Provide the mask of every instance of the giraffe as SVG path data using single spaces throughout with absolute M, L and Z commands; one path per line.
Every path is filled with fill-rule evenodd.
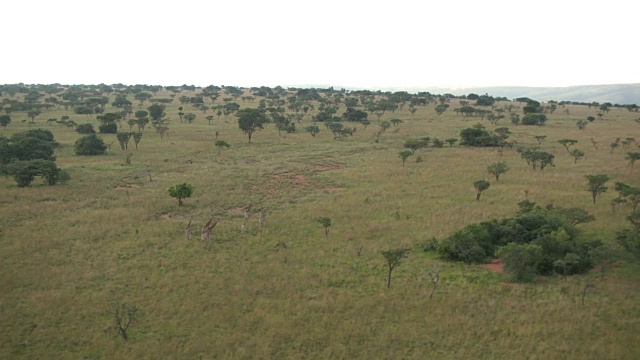
M 186 228 L 185 227 L 185 232 L 187 240 L 190 240 L 190 236 L 192 228 L 192 216 L 190 216 L 188 224 Z
M 262 227 L 264 227 L 266 224 L 267 208 L 265 208 L 260 212 L 259 225 Z
M 252 201 L 250 201 L 250 203 L 247 208 L 247 209 L 244 214 L 244 221 L 241 227 L 241 232 L 243 233 L 247 230 L 248 226 L 249 219 L 251 214 Z
M 211 244 L 211 233 L 214 228 L 217 224 L 217 219 L 215 222 L 213 216 L 202 229 L 201 236 L 201 241 L 203 241 L 206 239 L 208 240 L 208 244 L 207 247 L 210 248 Z

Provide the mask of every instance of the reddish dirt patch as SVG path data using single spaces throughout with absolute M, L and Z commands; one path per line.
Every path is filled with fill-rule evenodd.
M 168 214 L 163 214 L 159 215 L 159 219 L 165 219 L 163 220 L 169 219 L 173 216 L 172 215 L 171 213 L 166 213 Z
M 502 273 L 504 272 L 503 268 L 503 264 L 500 261 L 500 259 L 492 259 L 492 262 L 489 264 L 484 264 L 478 265 L 481 267 L 497 273 Z
M 129 189 L 136 189 L 141 187 L 140 185 L 136 184 L 117 184 L 115 188 L 116 190 Z

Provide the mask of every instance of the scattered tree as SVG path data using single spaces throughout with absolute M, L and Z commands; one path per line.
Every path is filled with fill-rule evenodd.
M 413 155 L 413 152 L 410 150 L 403 150 L 399 152 L 399 157 L 402 159 L 403 167 L 405 166 L 405 163 L 408 158 Z
M 481 194 L 482 192 L 486 190 L 490 187 L 490 183 L 488 181 L 484 180 L 477 180 L 474 182 L 474 186 L 477 191 L 476 200 L 480 200 Z
M 629 165 L 632 169 L 635 162 L 636 161 L 640 159 L 640 152 L 628 152 L 626 158 L 625 156 L 625 160 L 629 161 Z
M 574 164 L 576 164 L 578 160 L 581 160 L 585 155 L 586 154 L 582 151 L 578 149 L 574 149 L 570 151 L 570 155 L 574 157 Z
M 499 181 L 499 178 L 501 174 L 506 173 L 509 169 L 508 164 L 507 166 L 506 162 L 502 161 L 503 162 L 499 162 L 491 164 L 487 167 L 488 172 L 496 177 L 496 181 Z
M 226 141 L 222 140 L 218 140 L 214 143 L 218 150 L 218 155 L 222 154 L 221 153 L 224 148 L 228 148 L 231 146 Z
M 319 127 L 315 125 L 313 125 L 305 127 L 305 131 L 309 132 L 312 136 L 313 137 L 315 137 L 320 131 Z
M 181 183 L 183 184 L 179 184 L 172 187 L 168 190 L 170 196 L 178 199 L 179 206 L 183 205 L 182 199 L 188 198 L 192 196 L 193 189 L 192 185 L 185 183 Z
M 569 148 L 579 141 L 571 139 L 570 139 L 562 139 L 557 142 L 564 146 L 567 152 L 569 153 Z
M 587 191 L 589 191 L 592 195 L 594 205 L 596 202 L 596 198 L 601 194 L 607 191 L 608 188 L 605 185 L 609 178 L 607 175 L 601 174 L 596 175 L 587 175 L 585 176 L 588 181 Z
M 119 302 L 112 303 L 114 314 L 114 318 L 117 331 L 120 336 L 126 341 L 128 341 L 128 329 L 137 319 L 140 309 L 133 305 L 129 305 L 125 303 L 120 304 Z
M 384 251 L 383 250 L 382 254 L 387 262 L 388 268 L 387 287 L 390 288 L 391 282 L 392 271 L 401 263 L 402 259 L 406 258 L 411 249 L 405 248 L 398 248 L 400 249 L 395 249 Z
M 332 224 L 332 222 L 331 218 L 327 217 L 319 217 L 317 220 L 318 224 L 319 223 L 324 227 L 325 231 L 325 237 L 328 237 L 329 235 L 329 230 Z
M 263 128 L 269 121 L 268 117 L 263 109 L 255 108 L 247 108 L 236 111 L 236 115 L 238 122 L 239 127 L 248 137 L 248 142 L 251 143 L 251 139 L 254 132 Z

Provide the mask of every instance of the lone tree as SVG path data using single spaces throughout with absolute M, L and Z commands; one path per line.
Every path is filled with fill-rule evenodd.
M 183 205 L 182 199 L 188 198 L 192 196 L 193 189 L 192 185 L 185 183 L 181 184 L 179 184 L 172 187 L 168 190 L 170 196 L 178 199 L 179 205 L 179 206 Z
M 574 164 L 576 164 L 578 160 L 581 160 L 585 155 L 585 154 L 582 150 L 576 149 L 574 149 L 570 151 L 570 155 L 574 157 Z
M 570 152 L 569 148 L 578 142 L 577 140 L 569 139 L 562 139 L 557 141 L 559 143 L 565 147 L 568 153 Z
M 391 283 L 392 271 L 401 263 L 402 259 L 406 258 L 411 249 L 405 248 L 401 248 L 399 249 L 395 249 L 384 251 L 383 250 L 382 254 L 387 262 L 388 270 L 387 287 L 390 288 Z
M 601 174 L 596 175 L 587 175 L 585 176 L 588 181 L 588 185 L 587 190 L 592 194 L 593 202 L 595 205 L 597 196 L 607 191 L 608 188 L 605 185 L 609 178 L 607 175 Z
M 501 174 L 506 173 L 509 169 L 508 164 L 507 166 L 506 162 L 502 161 L 503 162 L 499 162 L 491 164 L 487 167 L 488 172 L 496 177 L 496 181 L 499 181 L 499 178 Z
M 486 190 L 490 187 L 490 183 L 488 181 L 484 180 L 477 180 L 474 182 L 474 186 L 477 191 L 476 200 L 480 200 L 480 199 L 482 192 Z
M 236 111 L 236 115 L 238 122 L 239 127 L 248 137 L 248 142 L 251 143 L 251 139 L 254 132 L 261 129 L 264 129 L 265 124 L 269 123 L 269 119 L 264 109 L 256 108 L 247 108 Z
M 321 217 L 316 220 L 325 228 L 325 236 L 328 237 L 329 233 L 329 229 L 331 226 L 331 222 L 332 224 L 331 218 L 327 217 Z
M 413 155 L 412 151 L 410 150 L 404 150 L 399 152 L 399 157 L 402 159 L 403 167 L 405 166 L 405 163 L 408 158 Z
M 629 165 L 632 169 L 635 162 L 636 161 L 640 159 L 640 152 L 628 152 L 626 158 L 625 156 L 625 160 L 629 161 Z
M 222 140 L 217 140 L 216 142 L 215 140 L 215 145 L 218 149 L 218 154 L 219 156 L 224 148 L 228 148 L 231 146 L 226 141 Z
M 125 303 L 121 304 L 116 302 L 112 303 L 114 311 L 114 319 L 118 334 L 126 341 L 128 341 L 128 330 L 130 326 L 137 320 L 137 314 L 141 310 L 134 305 L 130 305 Z

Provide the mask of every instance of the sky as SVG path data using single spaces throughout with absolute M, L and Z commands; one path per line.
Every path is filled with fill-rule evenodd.
M 114 84 L 263 86 L 329 86 L 368 89 L 391 88 L 505 86 L 563 86 L 632 83 L 640 83 L 637 18 L 640 2 L 627 0 L 592 1 L 546 0 L 531 1 L 475 0 L 434 1 L 397 0 L 391 1 L 331 0 L 313 1 L 269 0 L 181 1 L 115 0 L 76 1 L 72 0 L 9 1 L 2 5 L 4 18 L 0 22 L 3 50 L 0 56 L 0 84 L 20 83 L 33 84 Z

